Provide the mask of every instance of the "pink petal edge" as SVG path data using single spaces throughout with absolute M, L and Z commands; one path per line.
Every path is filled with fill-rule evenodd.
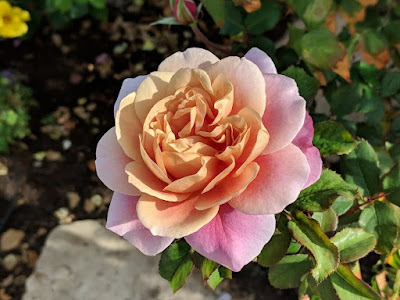
M 244 213 L 256 215 L 263 214 L 274 214 L 279 213 L 288 205 L 294 202 L 303 188 L 310 174 L 310 168 L 307 159 L 301 150 L 296 146 L 292 144 L 285 148 L 268 155 L 258 157 L 255 161 L 260 166 L 260 170 L 256 178 L 247 188 L 244 192 L 230 201 L 229 204 L 236 209 Z
M 143 226 L 137 216 L 136 207 L 139 197 L 137 196 L 129 196 L 118 193 L 114 193 L 109 209 L 108 214 L 106 228 L 123 237 L 127 240 L 134 246 L 140 250 L 144 255 L 154 256 L 161 252 L 169 246 L 174 239 L 166 237 L 155 236 L 151 234 L 150 230 Z
M 289 145 L 298 134 L 304 123 L 306 112 L 306 101 L 299 95 L 298 88 L 295 81 L 291 78 L 277 74 L 264 74 L 266 85 L 266 108 L 263 117 L 263 123 L 270 135 L 270 139 L 268 144 L 261 155 L 269 154 L 284 148 Z
M 125 166 L 132 161 L 124 152 L 117 140 L 115 129 L 115 127 L 111 127 L 103 136 L 97 144 L 95 165 L 97 174 L 101 181 L 111 190 L 125 194 L 135 196 L 142 195 L 138 189 L 128 182 L 128 176 L 125 171 Z
M 198 68 L 202 69 L 210 65 L 219 61 L 218 57 L 209 51 L 201 48 L 189 48 L 182 52 L 177 52 L 172 55 L 168 57 L 159 65 L 158 70 L 159 71 L 175 72 L 182 68 Z
M 114 105 L 114 118 L 116 115 L 117 110 L 118 112 L 119 106 L 120 104 L 123 98 L 124 98 L 131 93 L 136 91 L 138 87 L 141 83 L 147 76 L 148 75 L 141 75 L 134 78 L 128 78 L 124 80 L 117 99 Z
M 267 74 L 269 73 L 273 74 L 277 74 L 277 71 L 274 63 L 270 57 L 263 51 L 258 48 L 254 47 L 253 47 L 246 53 L 244 57 L 252 62 L 257 65 L 263 74 Z
M 305 155 L 307 159 L 310 166 L 311 171 L 308 180 L 303 188 L 304 189 L 317 181 L 320 177 L 322 170 L 322 160 L 318 148 L 314 147 L 312 143 L 314 132 L 313 121 L 311 117 L 307 111 L 303 127 L 301 129 L 298 134 L 293 141 L 293 144 L 300 148 Z
M 260 253 L 264 246 L 271 238 L 275 229 L 275 219 L 274 215 L 250 215 L 244 214 L 233 208 L 227 204 L 223 204 L 220 208 L 219 212 L 215 218 L 195 233 L 185 237 L 185 240 L 200 254 L 236 272 L 240 271 L 243 267 L 250 262 Z

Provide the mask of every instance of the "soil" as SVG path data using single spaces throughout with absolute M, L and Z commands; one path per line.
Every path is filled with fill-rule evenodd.
M 0 266 L 0 299 L 20 299 L 24 292 L 25 281 L 32 271 L 34 263 L 44 244 L 48 232 L 57 225 L 75 220 L 93 218 L 105 218 L 112 193 L 97 178 L 94 167 L 95 150 L 98 140 L 113 124 L 113 106 L 123 79 L 153 72 L 162 60 L 174 52 L 192 46 L 205 47 L 195 40 L 190 30 L 185 27 L 147 26 L 160 16 L 168 13 L 162 1 L 150 1 L 140 9 L 136 8 L 130 11 L 119 8 L 111 9 L 109 22 L 100 22 L 88 18 L 78 21 L 66 30 L 57 32 L 48 26 L 42 26 L 33 37 L 17 45 L 11 41 L 3 41 L 0 50 L 0 70 L 11 69 L 26 75 L 37 105 L 31 108 L 30 136 L 13 146 L 9 154 L 0 154 L 0 162 L 9 168 L 8 175 L 0 177 L 0 233 L 12 228 L 26 232 L 20 248 L 6 252 L 0 252 L 1 259 L 11 252 L 23 258 L 11 272 Z M 254 265 L 246 268 L 228 283 L 227 290 L 237 299 L 297 299 L 293 291 L 279 291 L 269 286 L 265 271 Z M 69 204 L 68 194 L 72 192 L 78 193 L 80 200 L 76 206 Z M 50 115 L 57 121 L 47 126 L 40 121 Z M 100 195 L 101 202 L 93 204 L 92 195 Z M 220 38 L 212 33 L 218 29 L 209 29 L 208 36 L 215 36 L 218 43 Z

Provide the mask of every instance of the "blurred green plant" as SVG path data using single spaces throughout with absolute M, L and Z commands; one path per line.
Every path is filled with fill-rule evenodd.
M 0 152 L 4 152 L 9 150 L 9 146 L 19 139 L 22 139 L 30 133 L 29 124 L 29 107 L 34 104 L 34 102 L 31 89 L 23 83 L 24 79 L 19 75 L 13 75 L 8 72 L 7 77 L 0 73 Z
M 50 25 L 56 29 L 62 29 L 70 25 L 73 21 L 89 15 L 99 20 L 108 20 L 108 10 L 106 4 L 106 0 L 45 0 L 41 1 L 21 0 L 13 0 L 11 2 L 29 11 L 31 16 L 30 28 L 27 37 L 28 37 L 34 33 L 40 25 L 44 17 L 45 17 Z

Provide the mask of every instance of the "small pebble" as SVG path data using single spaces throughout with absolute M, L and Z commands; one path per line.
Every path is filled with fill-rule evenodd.
M 4 164 L 0 162 L 0 176 L 4 176 L 8 175 L 8 167 Z
M 0 239 L 0 249 L 5 252 L 18 248 L 25 236 L 25 234 L 23 231 L 11 228 L 7 230 L 7 231 L 3 233 Z
M 72 144 L 73 143 L 69 140 L 67 139 L 62 141 L 62 146 L 63 150 L 67 150 L 71 148 Z
M 65 218 L 69 215 L 69 209 L 65 207 L 62 207 L 58 209 L 54 212 L 54 216 L 59 220 L 61 220 Z
M 17 266 L 19 262 L 19 258 L 17 255 L 13 254 L 9 254 L 5 256 L 2 262 L 3 267 L 8 271 L 10 271 L 14 270 L 16 266 Z
M 80 197 L 78 193 L 74 192 L 67 192 L 66 196 L 68 200 L 69 206 L 72 209 L 76 208 L 79 204 L 80 200 Z
M 101 195 L 97 194 L 93 195 L 90 199 L 90 200 L 94 205 L 98 207 L 101 206 L 101 205 L 103 201 L 103 197 Z

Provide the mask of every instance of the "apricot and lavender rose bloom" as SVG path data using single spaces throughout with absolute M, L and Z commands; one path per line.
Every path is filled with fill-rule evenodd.
M 195 48 L 173 54 L 162 62 L 157 71 L 148 75 L 125 80 L 115 106 L 115 126 L 106 133 L 98 143 L 96 164 L 98 176 L 114 193 L 108 213 L 107 228 L 124 237 L 146 255 L 155 255 L 161 252 L 176 238 L 183 238 L 200 254 L 237 272 L 258 255 L 275 231 L 275 214 L 280 212 L 289 204 L 295 201 L 301 190 L 312 184 L 320 177 L 322 164 L 318 149 L 312 145 L 313 123 L 305 108 L 305 100 L 300 96 L 294 80 L 278 74 L 272 60 L 263 52 L 256 48 L 251 49 L 244 58 L 228 57 L 221 60 L 207 50 Z

